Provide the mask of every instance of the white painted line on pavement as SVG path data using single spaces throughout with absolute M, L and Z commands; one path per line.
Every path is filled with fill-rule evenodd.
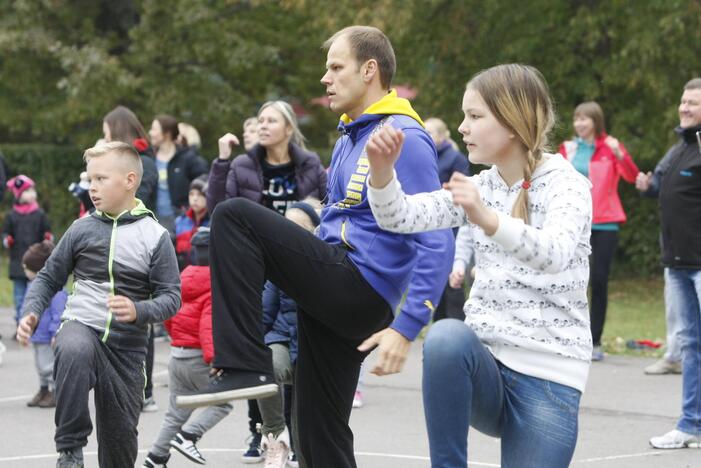
M 667 455 L 671 454 L 680 453 L 679 450 L 649 450 L 649 451 L 630 454 L 615 455 L 602 457 L 596 457 L 573 461 L 573 463 L 592 463 L 622 459 L 636 458 L 649 457 L 653 457 Z
M 17 401 L 22 400 L 28 399 L 34 396 L 33 394 L 26 394 L 28 395 L 23 395 L 11 397 L 6 397 L 0 398 L 0 403 Z

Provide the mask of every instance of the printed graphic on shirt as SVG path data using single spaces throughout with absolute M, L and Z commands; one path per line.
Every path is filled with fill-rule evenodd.
M 263 160 L 262 164 L 263 168 L 264 188 L 262 192 L 263 196 L 263 205 L 278 212 L 284 216 L 289 205 L 298 200 L 297 185 L 295 175 L 295 167 L 293 162 L 280 165 L 272 165 Z

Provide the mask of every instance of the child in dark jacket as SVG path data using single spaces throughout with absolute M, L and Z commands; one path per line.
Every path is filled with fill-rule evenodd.
M 60 325 L 61 317 L 65 308 L 68 296 L 66 290 L 62 289 L 54 295 L 49 306 L 45 311 L 31 339 L 34 348 L 35 364 L 40 384 L 40 388 L 36 395 L 26 405 L 30 407 L 50 408 L 56 406 L 54 394 L 54 383 L 53 378 L 54 356 L 53 348 L 54 338 Z M 22 260 L 23 269 L 29 281 L 28 290 L 31 288 L 33 280 L 44 265 L 54 249 L 54 244 L 50 241 L 46 240 L 40 243 L 33 244 L 24 254 Z
M 191 250 L 191 240 L 200 227 L 209 227 L 210 217 L 207 208 L 206 190 L 207 176 L 203 175 L 193 180 L 190 184 L 188 198 L 189 204 L 189 208 L 186 213 L 177 217 L 175 221 L 176 247 L 176 252 L 180 269 L 182 270 L 187 266 L 191 264 L 190 254 Z
M 15 320 L 18 325 L 21 316 L 21 311 L 27 289 L 28 280 L 22 268 L 22 258 L 24 254 L 31 245 L 46 240 L 54 241 L 51 233 L 48 218 L 45 213 L 38 205 L 34 181 L 25 175 L 19 175 L 7 181 L 7 186 L 14 196 L 13 208 L 6 216 L 2 234 L 3 245 L 10 253 L 9 276 L 13 283 L 13 292 L 15 308 Z
M 193 409 L 178 408 L 175 404 L 175 400 L 178 395 L 193 394 L 207 387 L 210 370 L 210 364 L 214 356 L 211 308 L 211 288 L 208 249 L 209 240 L 209 228 L 204 227 L 199 229 L 192 239 L 192 265 L 187 266 L 181 273 L 182 290 L 182 306 L 175 316 L 163 323 L 171 336 L 171 358 L 169 362 L 169 375 L 170 403 L 159 433 L 143 464 L 143 468 L 164 467 L 170 456 L 170 448 L 174 448 L 194 463 L 204 464 L 206 461 L 195 445 L 205 432 L 214 426 L 231 412 L 233 406 L 228 403 L 222 405 L 209 407 L 190 420 Z

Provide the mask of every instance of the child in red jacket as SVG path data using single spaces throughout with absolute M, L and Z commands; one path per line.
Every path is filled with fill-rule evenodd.
M 198 439 L 231 412 L 233 406 L 229 403 L 207 408 L 188 421 L 193 410 L 180 408 L 175 405 L 176 396 L 197 393 L 206 388 L 209 382 L 210 364 L 214 355 L 212 331 L 210 274 L 208 250 L 209 242 L 209 227 L 199 229 L 192 239 L 192 264 L 184 269 L 181 274 L 182 286 L 182 307 L 174 317 L 163 322 L 171 337 L 171 358 L 169 362 L 169 379 L 170 399 L 169 406 L 159 433 L 143 464 L 143 468 L 164 467 L 169 459 L 171 446 L 195 463 L 204 464 L 205 460 L 195 445 Z

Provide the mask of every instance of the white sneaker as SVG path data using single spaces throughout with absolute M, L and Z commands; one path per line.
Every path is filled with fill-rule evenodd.
M 170 446 L 175 449 L 191 461 L 202 465 L 206 464 L 206 460 L 199 451 L 194 442 L 185 438 L 182 434 L 178 433 L 170 442 Z
M 659 437 L 652 437 L 649 442 L 653 448 L 662 449 L 700 448 L 701 448 L 701 436 L 690 434 L 675 429 Z
M 262 439 L 261 447 L 265 452 L 265 468 L 285 468 L 287 463 L 290 450 L 290 437 L 288 429 L 286 428 L 275 438 L 272 433 L 270 433 Z
M 6 346 L 0 340 L 0 366 L 2 363 L 3 359 L 3 355 L 6 351 Z
M 145 413 L 157 412 L 159 408 L 158 407 L 153 397 L 148 397 L 150 398 L 145 399 L 142 406 L 142 412 Z
M 644 368 L 644 373 L 648 375 L 655 375 L 678 374 L 682 374 L 681 362 L 670 362 L 663 358 Z

